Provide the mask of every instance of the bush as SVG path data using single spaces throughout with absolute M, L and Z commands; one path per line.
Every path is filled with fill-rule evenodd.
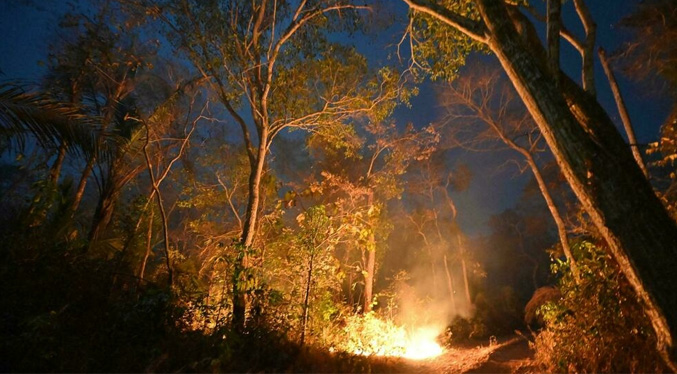
M 535 359 L 543 370 L 550 372 L 656 372 L 665 370 L 656 350 L 656 339 L 650 324 L 632 290 L 616 264 L 605 251 L 588 241 L 580 241 L 572 246 L 582 281 L 576 285 L 568 263 L 556 259 L 551 269 L 561 277 L 558 284 L 561 295 L 559 300 L 547 302 L 539 309 L 538 314 L 543 320 L 545 328 L 537 337 L 535 343 Z

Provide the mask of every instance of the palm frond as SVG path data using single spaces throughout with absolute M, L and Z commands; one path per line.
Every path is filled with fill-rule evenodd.
M 0 136 L 9 140 L 11 144 L 20 150 L 24 149 L 28 139 L 34 138 L 39 145 L 45 148 L 55 148 L 65 141 L 68 146 L 68 150 L 77 154 L 82 153 L 86 155 L 98 154 L 104 151 L 97 146 L 97 139 L 101 130 L 99 120 L 95 117 L 84 115 L 74 106 L 53 99 L 44 93 L 27 91 L 22 85 L 10 82 L 0 82 Z

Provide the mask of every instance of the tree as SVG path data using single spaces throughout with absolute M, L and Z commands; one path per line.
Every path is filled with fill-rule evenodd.
M 407 217 L 422 240 L 430 258 L 433 285 L 437 285 L 437 270 L 441 265 L 444 270 L 452 315 L 471 315 L 474 308 L 473 299 L 470 293 L 470 266 L 473 262 L 472 256 L 466 249 L 465 236 L 458 222 L 458 209 L 449 191 L 464 191 L 469 185 L 472 177 L 469 169 L 463 164 L 457 166 L 452 172 L 445 162 L 448 149 L 440 147 L 433 153 L 431 157 L 421 161 L 416 169 L 412 170 L 407 180 L 408 199 L 417 206 L 415 210 Z M 451 264 L 460 262 L 464 299 L 462 303 L 457 303 L 455 294 L 454 279 Z M 456 248 L 455 253 L 451 248 Z
M 249 266 L 252 248 L 255 242 L 261 199 L 261 181 L 268 153 L 274 138 L 284 131 L 295 129 L 325 132 L 337 131 L 347 119 L 368 115 L 380 115 L 390 110 L 392 100 L 398 96 L 397 85 L 399 77 L 386 70 L 376 76 L 369 73 L 365 59 L 353 49 L 329 39 L 331 32 L 355 30 L 354 24 L 359 22 L 358 11 L 367 8 L 344 0 L 326 0 L 309 2 L 269 1 L 265 0 L 249 2 L 176 0 L 146 6 L 146 11 L 162 20 L 176 46 L 185 52 L 195 68 L 206 78 L 233 122 L 240 128 L 250 167 L 247 204 L 240 241 L 241 260 L 235 271 L 243 274 Z M 244 327 L 246 316 L 246 292 L 236 291 L 232 323 Z
M 317 205 L 308 209 L 296 217 L 299 228 L 296 234 L 288 244 L 291 250 L 290 256 L 300 257 L 304 276 L 302 296 L 302 314 L 300 344 L 304 345 L 307 332 L 311 303 L 315 298 L 317 283 L 323 284 L 330 283 L 326 278 L 336 278 L 336 260 L 333 256 L 333 250 L 338 243 L 344 231 L 342 227 L 336 227 L 331 217 L 327 215 L 325 206 Z M 321 283 L 317 280 L 319 276 Z
M 362 302 L 362 311 L 367 314 L 372 308 L 374 294 L 373 289 L 377 268 L 377 251 L 379 245 L 387 235 L 384 229 L 386 225 L 386 203 L 402 194 L 402 176 L 414 162 L 423 160 L 430 156 L 439 140 L 439 135 L 433 125 L 417 131 L 410 123 L 404 130 L 399 130 L 395 123 L 373 122 L 364 127 L 360 137 L 354 136 L 345 141 L 336 142 L 336 138 L 327 138 L 322 134 L 310 139 L 311 145 L 316 152 L 316 164 L 324 180 L 311 188 L 312 193 L 324 193 L 335 198 L 335 202 L 345 223 L 351 227 L 355 235 L 353 244 L 360 249 L 361 257 L 360 271 L 363 277 L 364 291 Z
M 640 299 L 658 337 L 658 349 L 666 362 L 676 369 L 674 339 L 677 332 L 677 294 L 672 285 L 672 274 L 677 262 L 677 227 L 656 196 L 609 117 L 591 93 L 585 92 L 561 71 L 555 76 L 546 69 L 544 49 L 533 31 L 533 26 L 522 14 L 517 7 L 498 0 L 478 0 L 462 4 L 471 10 L 464 14 L 448 7 L 419 0 L 404 0 L 414 11 L 436 19 L 476 42 L 483 44 L 495 54 L 544 137 L 566 179 L 594 224 L 608 244 L 612 254 Z
M 478 72 L 472 72 L 458 79 L 442 92 L 442 102 L 447 111 L 446 121 L 453 127 L 452 133 L 471 133 L 472 139 L 457 139 L 456 142 L 472 142 L 471 148 L 488 148 L 489 144 L 496 141 L 520 154 L 532 173 L 554 221 L 556 225 L 561 246 L 572 271 L 574 280 L 579 279 L 577 267 L 570 248 L 565 221 L 552 195 L 536 158 L 542 146 L 542 136 L 521 104 L 516 102 L 515 94 L 498 73 L 481 66 Z M 472 126 L 470 130 L 464 129 Z

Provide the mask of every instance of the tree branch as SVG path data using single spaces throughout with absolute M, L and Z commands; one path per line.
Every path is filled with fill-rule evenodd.
M 432 3 L 428 3 L 423 0 L 403 0 L 413 10 L 429 15 L 458 30 L 467 36 L 476 41 L 486 44 L 488 40 L 488 37 L 485 32 L 485 27 L 483 23 L 471 19 L 457 14 L 439 5 Z

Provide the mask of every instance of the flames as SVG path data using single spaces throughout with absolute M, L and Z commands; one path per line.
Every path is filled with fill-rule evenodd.
M 438 356 L 443 353 L 443 349 L 436 341 L 436 337 L 438 334 L 437 330 L 433 328 L 420 328 L 411 333 L 405 343 L 405 350 L 402 356 L 403 357 L 416 360 L 432 358 Z
M 396 325 L 393 321 L 380 319 L 370 314 L 363 317 L 357 317 L 349 323 L 346 330 L 347 338 L 342 350 L 356 354 L 365 355 L 400 357 L 416 360 L 422 360 L 439 356 L 445 350 L 435 341 L 440 329 L 431 326 L 408 328 Z

